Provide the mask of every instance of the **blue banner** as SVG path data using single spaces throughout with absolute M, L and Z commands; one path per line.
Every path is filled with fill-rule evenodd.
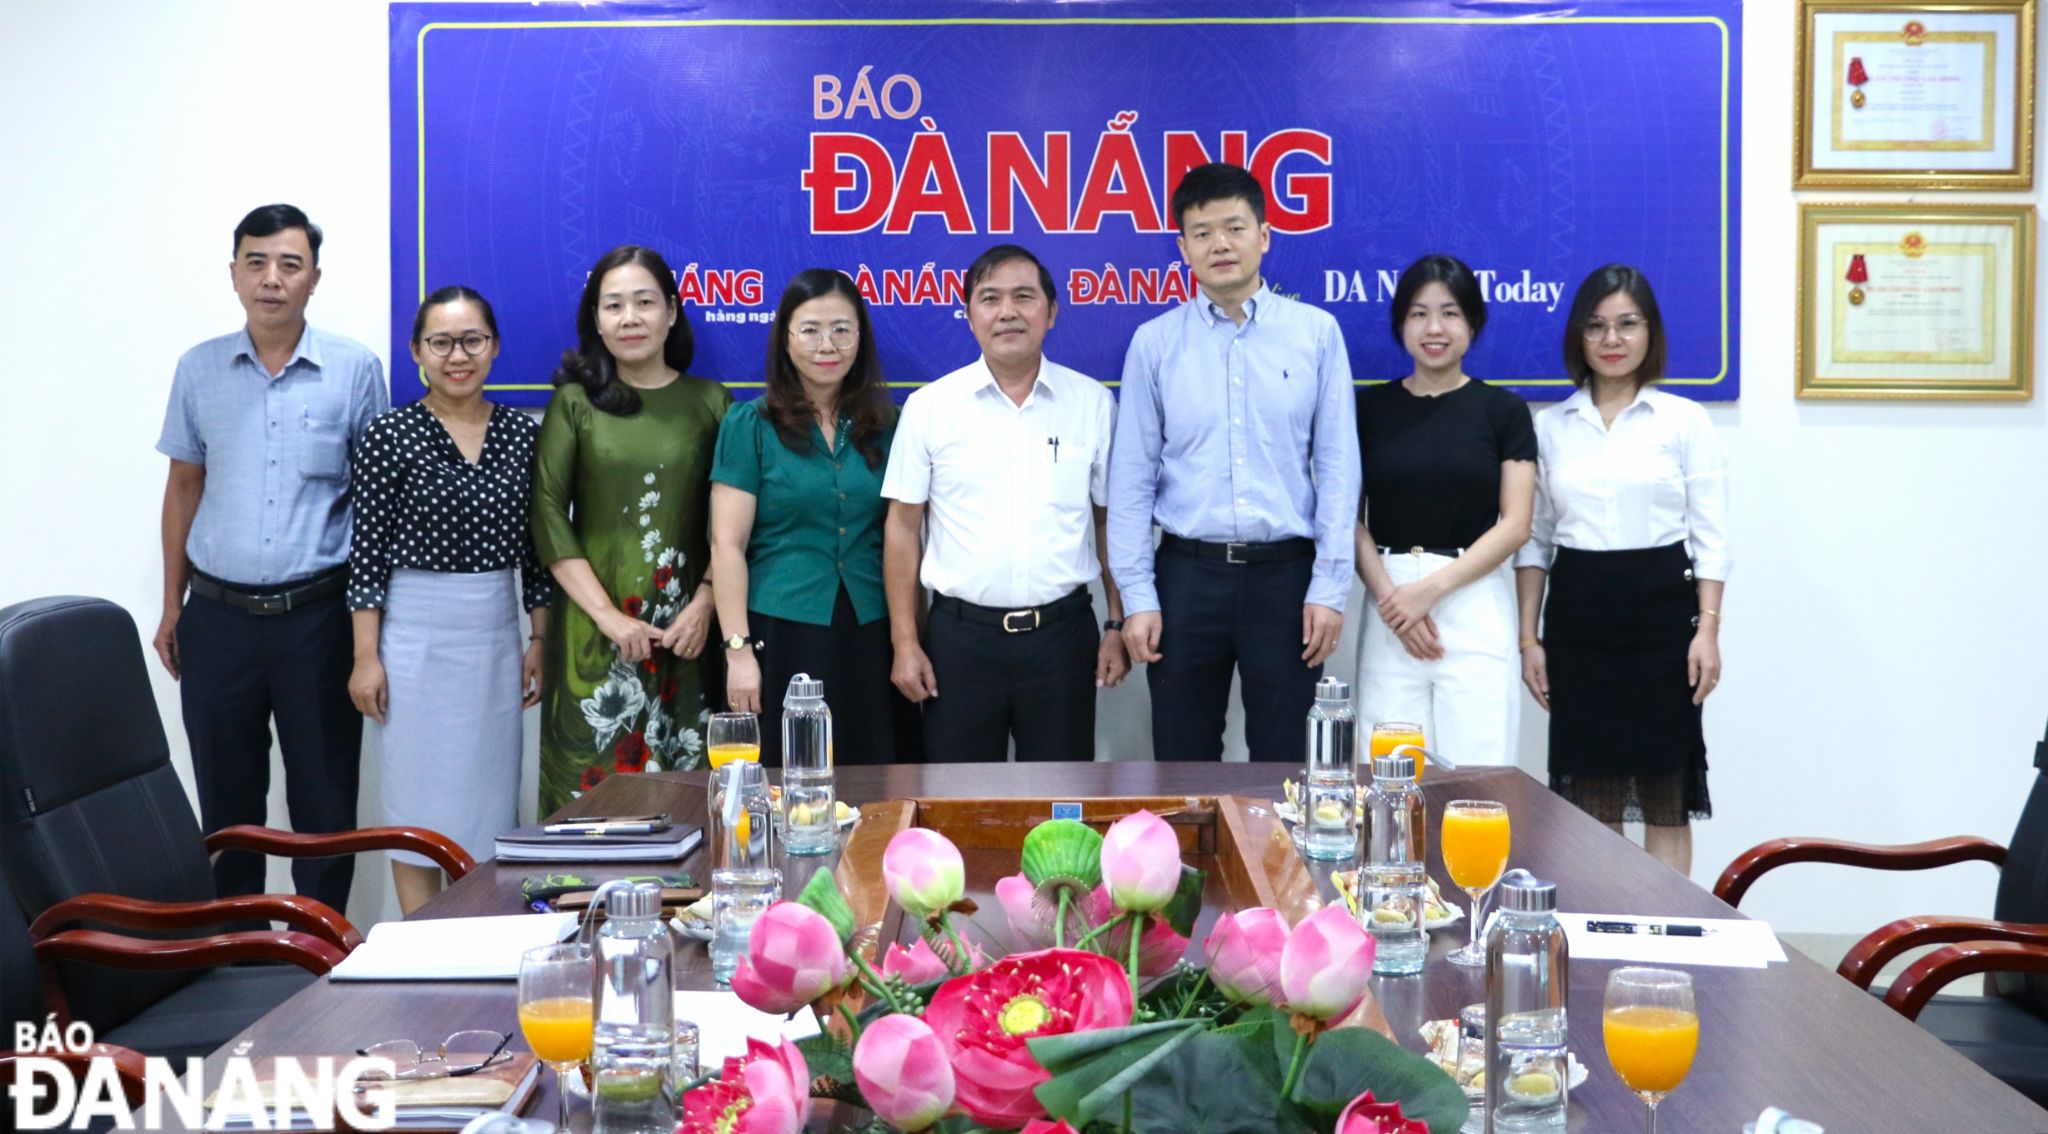
M 670 259 L 698 345 L 693 372 L 724 381 L 744 397 L 759 390 L 769 323 L 786 280 L 811 265 L 845 270 L 869 297 L 886 375 L 906 389 L 970 362 L 978 351 L 958 308 L 965 266 L 995 242 L 1024 243 L 1054 271 L 1061 307 L 1046 353 L 1105 382 L 1117 379 L 1132 330 L 1193 292 L 1166 203 L 1182 172 L 1208 159 L 1244 163 L 1268 185 L 1273 242 L 1262 271 L 1271 286 L 1337 315 L 1360 382 L 1403 376 L 1411 366 L 1390 331 L 1389 302 L 1397 273 L 1420 254 L 1449 251 L 1473 266 L 1487 289 L 1490 319 L 1465 369 L 1538 400 L 1564 396 L 1560 342 L 1573 288 L 1594 268 L 1615 260 L 1640 266 L 1656 285 L 1669 339 L 1668 389 L 1720 401 L 1738 396 L 1740 0 L 1592 0 L 1534 15 L 1517 2 L 1123 3 L 712 0 L 685 4 L 392 3 L 392 349 L 401 362 L 417 301 L 445 283 L 473 285 L 496 305 L 505 342 L 489 388 L 505 403 L 544 404 L 559 353 L 574 344 L 574 306 L 590 264 L 618 243 L 646 243 Z M 416 369 L 394 365 L 394 401 L 422 393 Z

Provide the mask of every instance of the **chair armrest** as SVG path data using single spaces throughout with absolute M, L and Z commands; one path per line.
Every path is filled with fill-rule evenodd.
M 1869 933 L 1852 947 L 1838 966 L 1838 975 L 1867 990 L 1879 971 L 1892 960 L 1909 951 L 1931 945 L 1977 940 L 2001 940 L 2048 946 L 2048 926 L 1973 918 L 1925 915 L 1898 919 Z
M 328 942 L 307 934 L 289 931 L 250 931 L 174 940 L 131 938 L 101 930 L 66 930 L 34 942 L 35 957 L 42 963 L 73 962 L 142 971 L 161 971 L 259 961 L 293 964 L 317 975 L 325 975 L 347 955 Z
M 30 937 L 42 938 L 80 921 L 97 921 L 127 929 L 162 931 L 207 927 L 241 920 L 281 921 L 290 927 L 331 943 L 345 954 L 363 943 L 362 935 L 341 915 L 318 900 L 298 895 L 247 895 L 201 902 L 169 903 L 97 893 L 74 896 L 49 907 L 29 926 Z
M 10 1050 L 0 1050 L 0 1087 L 7 1087 L 3 1093 L 12 1100 L 14 1095 L 13 1086 L 19 1080 L 15 1064 L 22 1059 L 37 1058 L 53 1060 L 69 1068 L 75 1080 L 84 1075 L 95 1059 L 111 1060 L 126 1101 L 131 1107 L 139 1108 L 144 1104 L 146 1092 L 146 1064 L 144 1055 L 131 1049 L 114 1045 L 96 1043 L 79 1052 L 61 1049 L 44 1052 L 16 1053 Z M 13 1114 L 13 1106 L 10 1102 L 9 1114 Z
M 287 857 L 318 857 L 350 854 L 371 850 L 400 850 L 419 854 L 435 862 L 455 881 L 476 867 L 476 860 L 453 841 L 434 831 L 416 827 L 377 827 L 323 834 L 287 832 L 248 824 L 225 827 L 206 836 L 206 848 L 210 854 L 229 849 L 247 850 Z
M 1959 977 L 1988 972 L 2023 972 L 2048 974 L 2048 946 L 2011 940 L 1972 940 L 1939 948 L 1911 965 L 1885 995 L 1885 1003 L 1909 1019 L 1915 1019 L 1937 991 Z
M 2006 856 L 2005 846 L 1976 836 L 1958 836 L 1911 844 L 1873 845 L 1810 837 L 1781 838 L 1756 845 L 1731 862 L 1713 888 L 1716 898 L 1737 907 L 1748 889 L 1767 871 L 1794 863 L 1819 862 L 1895 871 L 1926 869 L 1969 861 L 1986 861 L 2002 867 Z

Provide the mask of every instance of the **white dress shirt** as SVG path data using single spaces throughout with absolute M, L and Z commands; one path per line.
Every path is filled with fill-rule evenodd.
M 1725 581 L 1732 566 L 1726 531 L 1728 497 L 1726 460 L 1703 406 L 1645 385 L 1607 428 L 1586 387 L 1536 415 L 1539 461 L 1531 537 L 1515 556 L 1515 566 L 1549 569 L 1556 547 L 1601 551 L 1653 548 L 1685 541 L 1700 579 Z
M 1106 503 L 1108 462 L 1115 409 L 1111 394 L 1098 381 L 1043 358 L 1035 385 L 1020 406 L 1002 392 L 983 358 L 910 394 L 899 420 L 882 489 L 886 499 L 926 505 L 926 537 L 920 577 L 923 586 L 966 603 L 1009 609 L 1041 605 L 1063 597 L 1102 574 L 1095 547 L 1093 507 Z

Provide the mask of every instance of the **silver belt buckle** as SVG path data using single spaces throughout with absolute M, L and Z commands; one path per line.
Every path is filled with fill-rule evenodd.
M 275 595 L 250 596 L 255 607 L 254 612 L 263 615 L 271 615 L 289 612 L 291 605 L 289 595 L 285 593 L 273 594 Z
M 1040 609 L 1035 608 L 1030 609 L 1009 611 L 1003 615 L 1001 626 L 1006 633 L 1016 633 L 1033 631 L 1039 628 L 1041 621 Z M 1029 615 L 1030 625 L 1012 625 L 1012 619 L 1021 618 Z
M 1231 564 L 1246 565 L 1251 561 L 1238 558 L 1238 551 L 1248 545 L 1241 542 L 1225 542 L 1225 548 L 1226 554 L 1225 558 L 1226 562 Z

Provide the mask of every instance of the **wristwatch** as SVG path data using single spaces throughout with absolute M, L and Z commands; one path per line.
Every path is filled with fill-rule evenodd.
M 1124 620 L 1120 619 L 1106 619 L 1103 624 L 1104 631 L 1122 631 L 1124 627 Z
M 759 645 L 750 641 L 745 635 L 736 633 L 723 641 L 724 647 L 727 651 L 735 651 L 744 649 L 751 645 L 758 651 Z

